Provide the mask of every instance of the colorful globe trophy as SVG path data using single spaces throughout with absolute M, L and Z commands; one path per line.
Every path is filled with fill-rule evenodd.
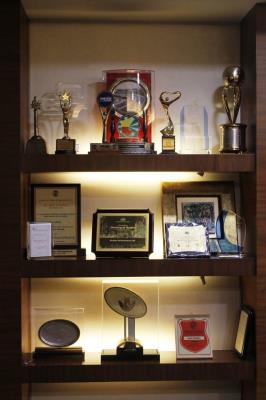
M 163 129 L 161 130 L 162 136 L 162 153 L 165 154 L 171 153 L 175 153 L 175 145 L 174 126 L 169 113 L 169 106 L 181 97 L 181 93 L 180 91 L 170 92 L 164 91 L 166 92 L 162 92 L 159 98 L 163 108 L 165 111 L 168 122 L 167 126 Z
M 220 141 L 220 152 L 225 153 L 241 153 L 246 151 L 245 140 L 245 133 L 246 125 L 241 123 L 236 123 L 237 118 L 241 102 L 241 86 L 244 80 L 244 72 L 239 65 L 233 65 L 226 68 L 223 75 L 224 83 L 222 94 L 222 99 L 225 110 L 229 120 L 229 123 L 220 125 L 221 132 Z
M 45 141 L 44 140 L 39 134 L 38 123 L 38 110 L 40 110 L 41 103 L 37 100 L 37 99 L 35 95 L 31 104 L 31 108 L 33 109 L 34 113 L 34 135 L 27 141 L 25 153 L 28 154 L 34 154 L 43 155 L 47 154 Z
M 62 94 L 59 95 L 60 105 L 63 115 L 64 137 L 61 139 L 57 139 L 56 142 L 56 154 L 75 154 L 76 152 L 75 146 L 76 147 L 75 139 L 71 139 L 68 134 L 69 128 L 69 120 L 71 111 L 72 103 L 72 98 L 70 92 L 69 92 L 65 90 Z

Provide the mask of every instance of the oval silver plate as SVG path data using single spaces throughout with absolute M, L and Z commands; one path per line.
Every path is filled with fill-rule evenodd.
M 78 326 L 70 320 L 58 319 L 50 320 L 44 323 L 39 329 L 38 334 L 41 341 L 45 344 L 52 347 L 62 347 L 69 346 L 77 341 L 80 335 L 80 331 Z

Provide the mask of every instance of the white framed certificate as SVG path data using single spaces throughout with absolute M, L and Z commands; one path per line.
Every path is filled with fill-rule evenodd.
M 186 257 L 209 256 L 208 235 L 207 228 L 203 225 L 199 224 L 187 223 L 165 223 L 166 237 L 166 251 L 167 257 Z
M 27 258 L 49 257 L 53 256 L 52 255 L 52 223 L 33 223 L 27 222 Z

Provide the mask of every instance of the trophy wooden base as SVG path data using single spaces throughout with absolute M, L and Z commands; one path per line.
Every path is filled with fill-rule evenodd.
M 76 154 L 76 143 L 75 139 L 65 138 L 61 138 L 63 139 L 57 139 L 56 142 L 56 149 L 55 154 Z
M 81 347 L 74 347 L 64 348 L 60 347 L 56 348 L 48 347 L 36 347 L 34 352 L 33 353 L 33 358 L 36 359 L 40 359 L 52 357 L 61 357 L 65 358 L 68 357 L 73 358 L 82 361 L 84 361 L 85 357 L 85 354 Z
M 175 136 L 173 135 L 167 135 L 163 134 L 162 139 L 162 154 L 171 154 L 175 153 Z

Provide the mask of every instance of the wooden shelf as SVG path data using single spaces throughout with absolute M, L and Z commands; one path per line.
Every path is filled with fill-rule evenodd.
M 113 172 L 122 171 L 126 172 L 161 171 L 194 171 L 217 172 L 251 172 L 255 170 L 255 155 L 252 153 L 238 154 L 186 155 L 177 154 L 171 155 L 154 154 L 148 155 L 139 155 L 95 153 L 80 155 L 60 155 L 34 156 L 24 156 L 22 160 L 22 168 L 23 172 L 33 173 L 42 172 L 80 172 L 84 171 Z
M 67 259 L 26 261 L 22 261 L 22 277 L 103 277 L 160 276 L 197 276 L 201 275 L 208 276 L 250 276 L 255 275 L 255 258 L 249 257 L 243 258 L 205 258 L 183 259 L 161 259 L 151 260 L 143 258 L 128 259 L 101 258 L 94 260 L 71 260 Z
M 255 376 L 255 363 L 250 361 L 243 361 L 232 351 L 214 351 L 213 359 L 199 360 L 180 360 L 176 361 L 174 352 L 165 352 L 161 353 L 161 362 L 144 361 L 136 362 L 108 362 L 100 363 L 100 358 L 99 354 L 87 354 L 88 361 L 83 362 L 70 360 L 63 360 L 29 361 L 29 355 L 25 355 L 22 368 L 23 382 L 94 382 L 119 381 L 160 381 L 183 380 L 232 380 L 236 381 L 245 380 L 254 380 Z

